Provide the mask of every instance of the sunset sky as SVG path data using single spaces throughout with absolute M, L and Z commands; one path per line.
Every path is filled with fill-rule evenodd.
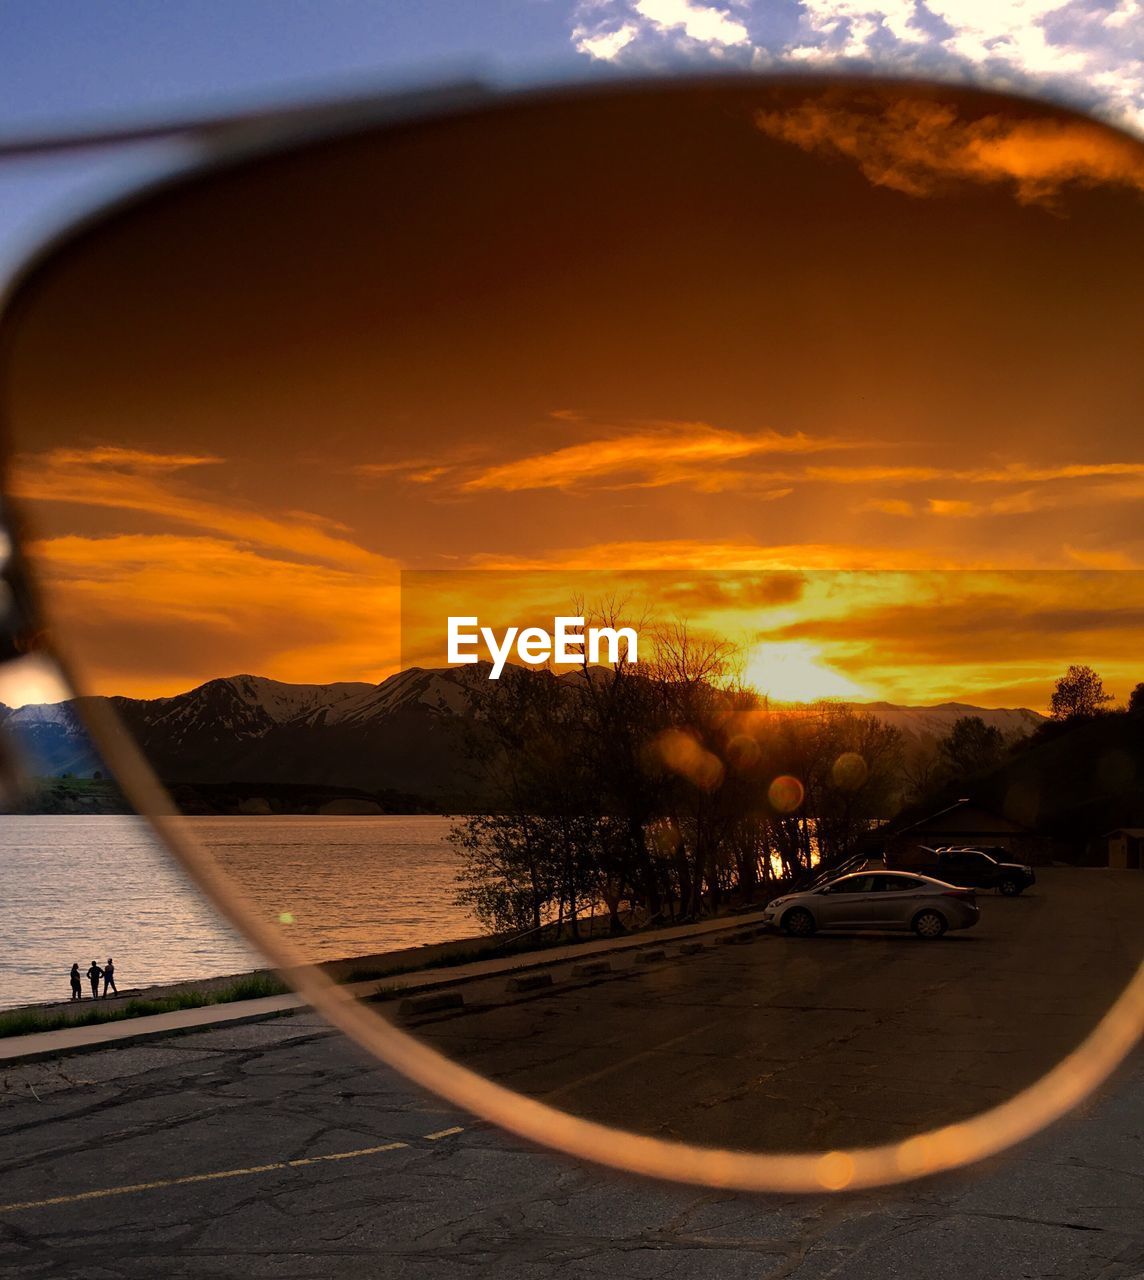
M 1140 339 L 1144 317 L 1144 151 L 1120 135 L 1054 112 L 958 97 L 737 88 L 566 105 L 402 132 L 220 179 L 183 200 L 160 201 L 90 241 L 30 296 L 10 355 L 6 409 L 18 449 L 10 480 L 33 528 L 34 553 L 89 690 L 155 696 L 241 670 L 299 682 L 383 678 L 397 667 L 400 569 L 611 570 L 622 584 L 650 569 L 697 576 L 654 606 L 816 672 L 823 691 L 917 703 L 950 699 L 1044 708 L 1052 680 L 1070 662 L 1092 662 L 1122 700 L 1138 679 L 1144 550 Z M 517 620 L 519 575 L 482 578 L 489 620 Z

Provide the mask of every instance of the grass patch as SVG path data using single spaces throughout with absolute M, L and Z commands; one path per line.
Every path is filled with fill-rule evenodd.
M 656 933 L 660 930 L 701 922 L 697 919 L 669 919 L 636 927 L 627 927 L 619 936 L 607 932 L 607 917 L 597 916 L 591 928 L 586 917 L 580 920 L 581 936 L 574 938 L 559 930 L 554 923 L 544 927 L 540 933 L 534 933 L 518 938 L 497 938 L 492 936 L 474 941 L 472 946 L 458 949 L 437 957 L 413 956 L 402 964 L 356 967 L 336 979 L 340 985 L 395 978 L 404 974 L 435 971 L 463 965 L 476 961 L 509 958 L 513 956 L 539 954 L 551 949 Z M 741 913 L 762 910 L 763 902 L 755 902 L 719 914 L 730 916 Z M 380 987 L 376 999 L 386 992 L 396 994 L 404 988 Z M 715 920 L 718 916 L 704 917 Z
M 69 1009 L 47 1013 L 36 1010 L 22 1010 L 0 1015 L 0 1038 L 53 1031 L 75 1026 L 88 1026 L 219 1004 L 284 994 L 289 989 L 274 976 L 254 974 L 241 978 L 226 986 L 205 991 L 188 990 L 150 999 L 131 999 L 123 1006 L 109 1007 L 93 1001 L 74 1017 Z
M 353 969 L 338 980 L 339 984 L 348 984 L 394 977 L 410 973 L 455 967 L 479 960 L 497 958 L 508 953 L 507 949 L 494 946 L 483 947 L 478 946 L 432 959 L 413 959 L 401 965 Z
M 551 922 L 539 932 L 516 938 L 491 936 L 474 940 L 471 946 L 460 948 L 436 957 L 416 955 L 399 964 L 354 967 L 335 979 L 340 985 L 393 978 L 409 973 L 429 972 L 464 965 L 476 961 L 508 958 L 519 955 L 539 954 L 557 947 L 576 946 L 592 942 L 609 941 L 655 934 L 659 931 L 763 910 L 764 899 L 727 907 L 723 910 L 708 916 L 665 919 L 636 926 L 628 925 L 618 934 L 609 933 L 607 916 L 597 915 L 591 923 L 587 917 L 580 917 L 580 936 L 574 938 Z M 400 988 L 378 988 L 396 993 Z

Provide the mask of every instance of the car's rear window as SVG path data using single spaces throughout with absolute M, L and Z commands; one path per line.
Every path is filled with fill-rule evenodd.
M 885 875 L 875 877 L 877 882 L 875 886 L 883 891 L 900 891 L 916 889 L 922 886 L 924 882 L 916 877 L 901 875 Z

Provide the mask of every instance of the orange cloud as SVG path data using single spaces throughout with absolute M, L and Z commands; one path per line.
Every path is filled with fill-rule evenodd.
M 1078 565 L 1086 568 L 1115 571 L 1136 570 L 1144 568 L 1139 561 L 1135 560 L 1127 553 L 1119 551 L 1079 548 L 1065 544 L 1064 553 Z
M 1020 702 L 1042 706 L 1055 679 L 1078 652 L 1085 655 L 1121 692 L 1136 683 L 1144 579 L 1137 573 L 995 571 L 839 576 L 840 594 L 815 593 L 816 579 L 812 577 L 802 600 L 815 604 L 788 623 L 771 628 L 774 641 L 805 641 L 834 646 L 832 664 L 895 701 L 967 700 L 995 706 L 1021 688 Z M 843 600 L 845 613 L 832 606 Z
M 1050 467 L 1038 467 L 1020 463 L 1011 463 L 1004 466 L 954 473 L 955 478 L 985 483 L 1024 483 L 1079 479 L 1134 477 L 1144 477 L 1144 463 L 1130 462 L 1067 464 Z
M 916 484 L 943 478 L 950 474 L 935 466 L 876 465 L 812 465 L 805 468 L 805 479 L 838 484 Z
M 237 503 L 225 503 L 195 495 L 171 480 L 173 473 L 202 466 L 222 464 L 220 458 L 191 455 L 166 455 L 100 446 L 84 450 L 60 449 L 14 458 L 9 479 L 11 493 L 20 500 L 68 503 L 147 513 L 248 543 L 332 563 L 368 568 L 385 566 L 387 560 L 328 530 L 339 526 L 323 518 L 299 515 L 265 515 Z
M 246 669 L 281 680 L 307 682 L 317 679 L 380 679 L 397 668 L 398 650 L 398 573 L 362 573 L 352 569 L 283 559 L 215 537 L 131 534 L 96 537 L 66 536 L 31 543 L 28 556 L 46 589 L 48 601 L 78 664 L 82 686 L 89 691 L 154 696 L 177 692 L 212 676 Z
M 913 484 L 946 480 L 960 483 L 997 484 L 1048 483 L 1059 481 L 1091 479 L 1144 478 L 1144 463 L 1126 462 L 1063 464 L 1052 466 L 1036 466 L 1019 461 L 1002 465 L 967 469 L 951 469 L 926 466 L 884 465 L 813 465 L 806 467 L 800 478 L 842 484 Z
M 929 498 L 927 510 L 932 514 L 959 516 L 1012 516 L 1071 507 L 1086 507 L 1098 502 L 1135 501 L 1144 495 L 1144 485 L 1137 483 L 1112 485 L 1089 485 L 1064 489 L 1023 489 L 982 502 L 959 499 Z
M 619 541 L 553 549 L 538 555 L 482 554 L 471 557 L 469 567 L 491 569 L 594 569 L 602 565 L 623 566 L 623 572 L 646 570 L 717 570 L 728 571 L 782 570 L 931 569 L 968 567 L 964 554 L 954 557 L 914 547 L 874 547 L 843 544 L 808 544 L 764 545 L 748 542 L 726 542 L 685 539 Z M 996 562 L 995 554 L 982 559 L 982 566 Z
M 694 546 L 677 572 L 660 560 L 653 568 L 602 570 L 591 564 L 564 572 L 540 569 L 412 575 L 403 579 L 403 641 L 407 658 L 436 665 L 444 660 L 444 619 L 449 613 L 478 614 L 498 625 L 508 620 L 542 624 L 577 599 L 576 612 L 593 611 L 593 600 L 613 601 L 625 624 L 638 627 L 642 644 L 673 618 L 685 618 L 695 630 L 734 643 L 751 679 L 750 658 L 761 641 L 775 655 L 793 649 L 791 674 L 821 683 L 831 677 L 868 691 L 866 695 L 911 703 L 971 698 L 995 706 L 1020 689 L 1019 701 L 1043 704 L 1054 679 L 1076 653 L 1085 653 L 1123 687 L 1137 667 L 1142 575 L 1006 570 L 821 571 L 755 571 L 723 562 L 698 571 Z M 794 659 L 804 662 L 808 643 L 816 671 L 800 672 Z M 621 564 L 637 558 L 625 550 Z
M 721 465 L 765 456 L 807 454 L 859 447 L 857 443 L 828 437 L 813 437 L 801 432 L 786 435 L 770 430 L 750 434 L 724 429 L 700 422 L 664 422 L 647 424 L 631 430 L 538 453 L 487 468 L 461 483 L 462 491 L 517 491 L 549 488 L 570 489 L 581 487 L 633 488 L 687 485 L 708 493 L 741 487 L 748 481 L 761 478 L 743 470 L 727 470 Z M 784 482 L 791 476 L 779 473 L 762 479 Z
M 963 497 L 930 496 L 921 507 L 904 499 L 874 496 L 853 508 L 856 513 L 871 512 L 907 517 L 922 512 L 938 516 L 972 517 L 1025 515 L 1047 510 L 1138 500 L 1144 493 L 1144 463 L 1126 462 L 1066 464 L 1043 466 L 1014 462 L 1006 464 L 970 469 L 883 465 L 855 465 L 808 466 L 801 477 L 804 481 L 868 487 L 952 484 L 964 492 L 965 486 L 997 487 L 1023 485 L 1010 492 L 986 499 Z
M 357 466 L 354 474 L 376 479 L 396 478 L 426 487 L 440 482 L 454 494 L 523 492 L 541 489 L 604 490 L 682 486 L 701 493 L 749 492 L 760 501 L 789 497 L 797 485 L 808 483 L 871 487 L 948 483 L 982 485 L 1037 485 L 1086 480 L 1106 482 L 1103 499 L 1131 499 L 1140 495 L 1134 482 L 1144 478 L 1144 462 L 1122 461 L 1037 465 L 1019 460 L 966 469 L 900 462 L 854 463 L 811 463 L 761 468 L 733 465 L 771 456 L 783 457 L 878 447 L 878 442 L 769 431 L 753 434 L 725 430 L 706 423 L 654 422 L 518 459 L 476 467 L 471 450 L 443 461 L 423 457 Z M 1065 504 L 1067 499 L 1029 498 L 998 499 L 980 510 L 1001 513 Z M 873 497 L 854 510 L 906 516 L 916 509 L 904 501 Z M 1112 488 L 1111 481 L 1126 481 L 1124 490 Z
M 917 197 L 933 196 L 951 181 L 1011 184 L 1020 203 L 1047 203 L 1065 186 L 1126 186 L 1144 192 L 1144 147 L 1094 122 L 1046 117 L 1015 120 L 996 115 L 964 120 L 952 103 L 915 97 L 892 98 L 873 92 L 861 101 L 848 89 L 845 100 L 825 94 L 789 109 L 757 111 L 755 125 L 769 137 L 793 144 L 808 152 L 833 152 L 854 161 L 869 182 Z
M 603 565 L 615 566 L 617 576 L 645 571 L 669 570 L 678 572 L 719 570 L 732 574 L 738 571 L 970 571 L 1068 568 L 1081 563 L 1069 546 L 1053 562 L 1041 541 L 1029 546 L 988 538 L 978 547 L 969 547 L 960 539 L 944 544 L 878 545 L 837 542 L 784 544 L 680 538 L 676 539 L 622 540 L 552 548 L 525 556 L 508 551 L 475 553 L 455 567 L 496 570 L 591 570 Z M 1089 556 L 1104 556 L 1103 548 L 1086 551 Z M 1093 561 L 1093 567 L 1123 567 Z
M 140 474 L 158 474 L 197 466 L 219 464 L 225 461 L 216 455 L 169 454 L 105 445 L 80 449 L 61 447 L 41 456 L 57 467 L 107 467 Z
M 928 503 L 928 510 L 933 514 L 941 516 L 952 516 L 957 517 L 974 515 L 979 513 L 980 509 L 976 504 L 963 500 L 941 499 L 931 498 Z
M 875 512 L 887 515 L 902 517 L 912 516 L 915 512 L 914 505 L 907 501 L 898 499 L 872 499 L 854 508 L 857 513 L 870 512 Z
M 15 459 L 11 489 L 24 502 L 68 503 L 120 512 L 143 512 L 192 532 L 126 533 L 114 528 L 97 537 L 71 535 L 32 542 L 29 555 L 45 586 L 52 613 L 74 651 L 84 687 L 97 692 L 172 693 L 219 673 L 245 669 L 285 680 L 380 678 L 397 667 L 397 563 L 354 544 L 337 521 L 304 512 L 257 512 L 244 505 L 192 492 L 180 472 L 223 464 L 221 458 L 97 447 L 89 449 L 61 449 Z

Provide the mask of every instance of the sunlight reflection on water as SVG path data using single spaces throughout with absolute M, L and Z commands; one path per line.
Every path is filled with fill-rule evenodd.
M 6 943 L 0 956 L 0 1007 L 67 997 L 69 965 L 114 957 L 120 990 L 181 979 L 237 973 L 259 966 L 260 960 L 214 913 L 155 842 L 142 820 L 127 816 L 4 816 L 0 817 L 5 883 L 0 923 Z M 452 881 L 458 858 L 446 841 L 450 818 L 426 815 L 370 817 L 228 817 L 191 819 L 195 831 L 269 918 L 291 913 L 293 938 L 313 959 L 332 959 L 469 935 L 480 931 L 471 915 L 453 903 Z

